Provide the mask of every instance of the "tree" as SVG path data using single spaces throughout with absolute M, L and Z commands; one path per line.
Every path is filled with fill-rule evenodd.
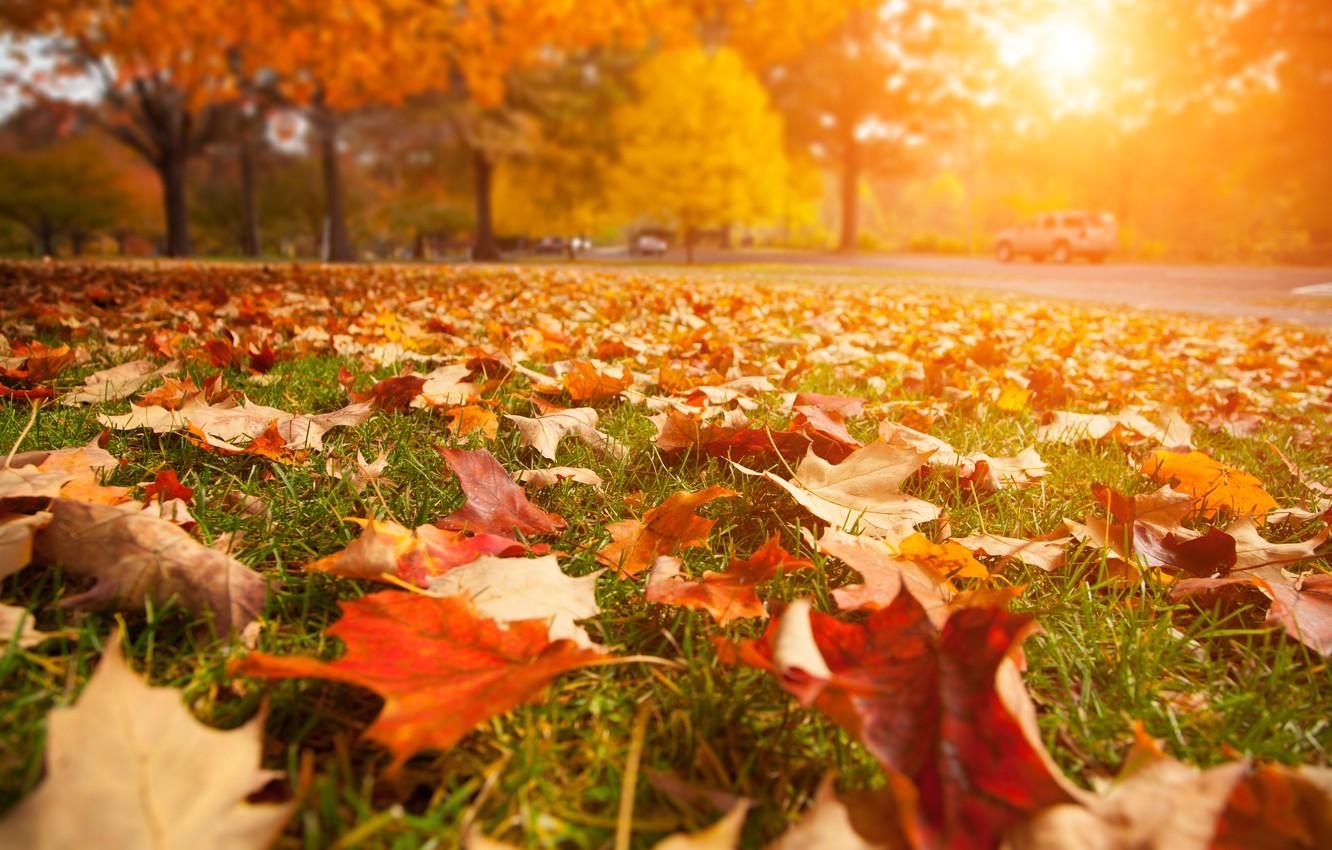
M 700 229 L 760 221 L 777 215 L 787 178 L 781 117 L 771 108 L 766 90 L 737 54 L 728 48 L 706 51 L 695 48 L 665 51 L 649 59 L 634 75 L 636 97 L 615 113 L 614 123 L 621 150 L 616 168 L 616 193 L 626 209 L 677 228 L 683 236 L 690 262 Z
M 126 194 L 119 184 L 116 172 L 107 166 L 100 150 L 86 138 L 70 138 L 37 150 L 0 153 L 0 217 L 19 224 L 30 236 L 37 255 L 56 255 L 58 238 L 69 237 L 74 243 L 74 252 L 78 254 L 83 238 L 112 226 L 129 205 Z
M 186 185 L 187 165 L 221 134 L 226 111 L 237 96 L 230 59 L 250 17 L 249 1 L 197 0 L 186 5 L 172 0 L 126 0 L 112 3 L 95 0 L 16 0 L 0 5 L 0 25 L 20 35 L 47 35 L 75 69 L 97 75 L 103 85 L 103 99 L 90 110 L 105 130 L 144 158 L 156 170 L 161 186 L 166 227 L 166 253 L 171 256 L 189 256 L 191 249 Z
M 778 103 L 803 144 L 838 172 L 840 211 L 839 250 L 850 252 L 857 248 L 859 195 L 862 177 L 867 173 L 889 173 L 904 169 L 912 146 L 945 124 L 944 115 L 957 103 L 940 57 L 951 45 L 960 44 L 967 24 L 965 12 L 946 3 L 913 3 L 854 8 L 834 31 L 789 60 L 771 67 L 766 75 Z

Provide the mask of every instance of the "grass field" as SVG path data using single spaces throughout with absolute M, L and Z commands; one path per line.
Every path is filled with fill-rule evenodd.
M 756 280 L 718 271 L 655 277 L 644 272 L 406 267 L 326 268 L 148 264 L 137 266 L 3 266 L 0 277 L 8 292 L 0 326 L 10 346 L 36 339 L 85 349 L 91 357 L 54 379 L 59 394 L 98 369 L 144 356 L 159 362 L 174 354 L 197 385 L 218 372 L 252 401 L 295 412 L 320 413 L 347 405 L 344 368 L 361 391 L 380 379 L 455 361 L 514 363 L 548 375 L 573 358 L 633 371 L 639 396 L 597 400 L 601 429 L 628 447 L 620 460 L 570 439 L 559 443 L 558 464 L 594 469 L 603 489 L 566 481 L 528 496 L 568 523 L 549 543 L 569 576 L 593 572 L 610 523 L 636 517 L 673 494 L 722 484 L 740 495 L 715 500 L 700 511 L 716 521 L 707 546 L 683 551 L 687 572 L 720 570 L 776 534 L 786 549 L 817 564 L 763 587 L 770 603 L 806 597 L 831 612 L 830 589 L 859 581 L 855 571 L 815 550 L 801 533 L 822 524 L 775 485 L 698 452 L 661 453 L 643 397 L 686 399 L 691 388 L 745 375 L 765 375 L 776 389 L 743 397 L 753 424 L 788 425 L 782 394 L 800 391 L 863 397 L 868 407 L 846 424 L 866 444 L 883 420 L 902 420 L 965 451 L 1005 456 L 1035 444 L 1049 473 L 1031 485 L 984 492 L 941 473 L 914 475 L 904 490 L 942 508 L 946 520 L 920 526 L 933 539 L 987 532 L 1025 539 L 1061 530 L 1064 519 L 1103 515 L 1090 484 L 1133 495 L 1157 488 L 1138 467 L 1153 443 L 1142 439 L 1036 443 L 1041 416 L 1056 410 L 1113 413 L 1131 404 L 1153 419 L 1168 408 L 1194 426 L 1193 444 L 1220 461 L 1253 474 L 1282 507 L 1316 503 L 1306 482 L 1332 483 L 1332 341 L 1315 331 L 1278 325 L 1092 309 L 918 286 L 914 277 L 821 283 L 815 270 Z M 228 674 L 228 662 L 247 650 L 173 604 L 143 610 L 76 614 L 57 605 L 86 584 L 53 565 L 31 565 L 0 583 L 0 601 L 34 611 L 38 627 L 63 636 L 0 656 L 0 811 L 29 793 L 42 778 L 46 713 L 75 699 L 119 621 L 132 668 L 179 692 L 200 722 L 231 729 L 269 705 L 263 762 L 309 784 L 279 847 L 452 847 L 466 823 L 520 846 L 609 847 L 616 830 L 637 721 L 645 724 L 632 810 L 635 848 L 715 821 L 720 811 L 679 784 L 753 799 L 742 846 L 761 847 L 792 823 L 828 771 L 847 789 L 882 785 L 882 771 L 849 734 L 796 702 L 766 673 L 719 663 L 712 637 L 756 637 L 764 618 L 717 627 L 704 611 L 645 602 L 642 581 L 602 576 L 596 590 L 602 614 L 584 624 L 612 652 L 668 660 L 586 668 L 559 676 L 543 698 L 486 722 L 451 750 L 417 755 L 397 778 L 384 778 L 385 751 L 359 738 L 381 704 L 368 690 L 311 678 L 269 683 Z M 1080 784 L 1116 773 L 1138 720 L 1181 760 L 1208 766 L 1242 753 L 1277 762 L 1327 765 L 1332 739 L 1332 677 L 1319 654 L 1264 622 L 1261 606 L 1204 608 L 1170 601 L 1170 576 L 1147 568 L 1132 582 L 1107 569 L 1105 551 L 1069 543 L 1065 566 L 1052 573 L 1008 561 L 987 585 L 1025 585 L 1012 608 L 1035 613 L 1043 631 L 1026 642 L 1026 683 L 1038 708 L 1042 739 L 1060 767 Z M 376 411 L 363 425 L 329 431 L 322 451 L 293 463 L 211 452 L 173 433 L 113 431 L 105 448 L 123 461 L 105 483 L 134 486 L 169 468 L 191 489 L 197 539 L 243 531 L 236 557 L 271 581 L 257 646 L 268 653 L 336 657 L 339 643 L 323 634 L 339 617 L 338 604 L 383 587 L 301 568 L 346 546 L 360 531 L 344 517 L 389 517 L 409 528 L 439 520 L 464 500 L 435 446 L 487 448 L 508 471 L 549 466 L 502 418 L 497 436 L 454 434 L 441 410 Z M 19 451 L 83 445 L 99 433 L 98 415 L 129 412 L 129 400 L 81 406 L 41 405 Z M 532 377 L 476 367 L 483 398 L 497 412 L 536 416 Z M 230 333 L 237 351 L 271 344 L 278 362 L 257 379 L 240 360 L 219 369 L 203 346 Z M 326 474 L 325 461 L 383 453 L 389 462 L 381 480 L 363 491 Z M 9 449 L 30 422 L 29 402 L 0 403 L 0 448 Z M 1270 522 L 1262 533 L 1276 543 L 1309 539 L 1322 524 Z M 257 516 L 234 509 L 236 492 L 263 501 Z M 790 477 L 781 459 L 747 461 Z M 1328 549 L 1301 569 L 1329 570 Z

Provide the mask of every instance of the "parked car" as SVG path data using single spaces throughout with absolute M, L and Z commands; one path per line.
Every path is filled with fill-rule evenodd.
M 1039 262 L 1048 257 L 1056 262 L 1066 263 L 1083 256 L 1092 263 L 1100 263 L 1117 245 L 1118 235 L 1116 222 L 1112 214 L 1105 212 L 1061 211 L 1042 214 L 1026 224 L 1000 231 L 995 239 L 995 255 L 1001 262 L 1008 262 L 1020 255 L 1026 255 Z
M 640 234 L 631 242 L 631 253 L 643 256 L 660 256 L 666 253 L 669 246 L 665 240 L 657 236 L 649 234 Z
M 564 254 L 568 249 L 565 241 L 562 237 L 552 236 L 548 236 L 539 240 L 534 247 L 534 253 L 539 254 Z

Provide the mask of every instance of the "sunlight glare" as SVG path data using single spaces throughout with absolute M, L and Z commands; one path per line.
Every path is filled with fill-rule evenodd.
M 1056 18 L 1047 22 L 1041 34 L 1039 51 L 1041 62 L 1046 72 L 1067 77 L 1080 77 L 1087 73 L 1096 57 L 1097 45 L 1095 36 L 1078 21 L 1068 18 Z

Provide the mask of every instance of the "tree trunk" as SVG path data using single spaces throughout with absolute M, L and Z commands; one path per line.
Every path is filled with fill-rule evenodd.
M 71 251 L 73 256 L 78 257 L 82 256 L 85 250 L 87 238 L 87 233 L 77 230 L 70 233 L 70 237 Z
M 328 108 L 316 107 L 315 124 L 318 132 L 325 197 L 326 233 L 326 251 L 325 260 L 331 262 L 353 262 L 357 259 L 355 247 L 351 239 L 346 220 L 337 141 L 338 125 L 336 118 Z
M 687 264 L 693 264 L 694 260 L 695 245 L 697 237 L 697 232 L 695 228 L 690 227 L 685 230 L 685 238 L 686 260 Z
M 719 237 L 719 246 L 721 250 L 728 251 L 733 250 L 732 229 L 732 225 L 729 222 L 720 228 Z
M 55 231 L 44 220 L 32 232 L 38 257 L 52 257 L 56 256 Z
M 246 127 L 240 143 L 240 167 L 242 212 L 241 249 L 244 256 L 259 257 L 263 252 L 260 238 L 255 181 L 255 151 L 250 129 Z
M 844 140 L 840 186 L 841 216 L 841 227 L 839 251 L 845 253 L 854 253 L 857 247 L 858 227 L 858 192 L 860 173 L 860 147 L 851 129 Z
M 492 199 L 492 182 L 494 165 L 487 157 L 484 152 L 478 149 L 474 153 L 476 220 L 476 228 L 472 254 L 472 261 L 490 262 L 499 261 L 501 257 L 493 232 Z
M 174 149 L 167 149 L 162 152 L 157 168 L 163 191 L 163 204 L 166 221 L 166 253 L 168 257 L 181 258 L 190 256 L 191 252 L 186 184 L 187 158 L 184 152 Z
M 418 229 L 415 233 L 412 250 L 412 257 L 414 260 L 421 261 L 428 259 L 426 235 L 423 231 Z

